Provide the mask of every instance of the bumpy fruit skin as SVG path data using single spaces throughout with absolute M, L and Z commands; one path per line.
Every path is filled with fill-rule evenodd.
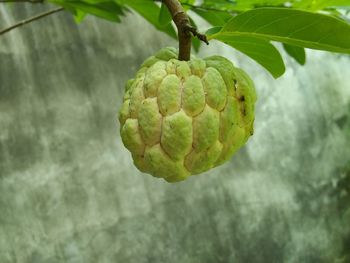
M 213 56 L 203 59 L 192 57 L 190 61 L 177 61 L 177 51 L 173 48 L 164 48 L 144 62 L 134 78 L 127 82 L 123 103 L 119 113 L 120 130 L 123 143 L 131 153 L 136 167 L 141 171 L 164 179 L 169 182 L 174 182 L 184 180 L 189 176 L 201 173 L 222 164 L 234 154 L 247 140 L 253 134 L 254 106 L 256 99 L 254 84 L 247 74 L 240 69 L 234 67 L 230 61 L 220 56 Z

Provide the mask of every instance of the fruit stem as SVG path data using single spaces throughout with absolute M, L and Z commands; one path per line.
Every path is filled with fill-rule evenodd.
M 199 39 L 207 44 L 209 44 L 207 39 L 205 35 L 198 33 L 196 29 L 191 26 L 190 20 L 188 16 L 182 6 L 178 0 L 163 0 L 163 2 L 167 7 L 177 28 L 178 32 L 179 50 L 178 60 L 188 61 L 190 60 L 191 50 L 191 39 L 192 35 L 198 37 Z

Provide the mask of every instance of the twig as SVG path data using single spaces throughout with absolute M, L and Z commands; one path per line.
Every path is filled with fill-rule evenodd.
M 193 34 L 193 36 L 197 37 L 198 39 L 204 42 L 208 45 L 209 45 L 209 43 L 205 34 L 202 34 L 198 32 L 196 28 L 191 26 L 187 26 L 186 28 Z
M 50 15 L 61 11 L 65 9 L 63 7 L 59 7 L 61 8 L 58 8 L 45 12 L 39 14 L 30 18 L 23 20 L 9 27 L 2 30 L 0 30 L 0 35 L 4 34 L 16 28 L 24 25 L 34 21 L 45 17 Z
M 173 20 L 176 26 L 178 31 L 179 49 L 179 54 L 178 59 L 186 61 L 190 60 L 191 48 L 191 37 L 192 37 L 191 33 L 198 38 L 208 44 L 209 44 L 206 36 L 197 32 L 197 29 L 191 26 L 189 18 L 178 0 L 162 0 L 169 10 Z

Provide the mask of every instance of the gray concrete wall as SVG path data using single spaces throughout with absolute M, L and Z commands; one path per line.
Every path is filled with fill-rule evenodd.
M 286 56 L 287 73 L 276 81 L 250 59 L 216 42 L 202 49 L 199 56 L 217 54 L 226 56 L 247 71 L 254 78 L 259 99 L 257 103 L 255 133 L 246 146 L 224 165 L 181 183 L 169 184 L 137 171 L 128 152 L 122 145 L 117 120 L 117 111 L 121 104 L 125 81 L 133 76 L 142 61 L 161 47 L 177 45 L 175 41 L 157 31 L 137 15 L 129 14 L 120 25 L 91 18 L 77 26 L 68 14 L 60 13 L 0 36 L 0 262 L 52 263 L 61 262 L 172 262 L 207 263 L 216 262 L 342 262 L 346 262 L 345 253 L 350 246 L 350 212 L 341 208 L 349 194 L 336 188 L 343 175 L 342 169 L 350 160 L 349 118 L 350 110 L 350 57 L 308 50 L 308 64 L 302 67 Z M 45 7 L 19 5 L 10 7 L 0 7 L 0 29 L 40 11 Z

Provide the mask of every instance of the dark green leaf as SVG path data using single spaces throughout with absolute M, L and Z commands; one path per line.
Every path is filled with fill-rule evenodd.
M 299 47 L 286 44 L 283 44 L 283 46 L 286 52 L 298 62 L 299 64 L 304 65 L 306 61 L 306 56 L 304 48 Z
M 193 9 L 193 11 L 199 15 L 212 25 L 215 26 L 223 26 L 228 20 L 232 18 L 232 14 L 231 16 L 230 14 L 225 12 L 215 11 L 209 10 L 211 11 L 207 11 L 200 9 Z
M 164 26 L 168 24 L 172 21 L 172 18 L 170 13 L 168 9 L 164 4 L 163 2 L 160 9 L 158 21 L 160 26 Z
M 209 36 L 209 39 L 218 39 L 224 41 L 229 41 L 234 37 L 240 36 L 261 38 L 269 41 L 272 40 L 297 46 L 302 47 L 350 54 L 350 24 L 343 20 L 327 15 L 298 10 L 282 8 L 260 8 L 245 12 L 233 18 L 223 27 L 221 31 L 213 35 Z
M 170 36 L 174 38 L 178 38 L 177 37 L 176 33 L 171 23 L 165 26 L 160 25 L 158 19 L 160 11 L 160 7 L 153 2 L 154 1 L 146 0 L 129 0 L 131 1 L 123 0 L 115 0 L 119 2 L 118 3 L 127 5 L 128 6 L 133 9 L 146 19 L 146 20 L 152 24 L 159 30 L 164 32 Z
M 124 15 L 122 7 L 116 3 L 111 1 L 105 2 L 100 2 L 96 3 L 92 1 L 68 1 L 50 0 L 52 3 L 60 5 L 72 11 L 74 11 L 75 10 L 74 14 L 77 15 L 78 13 L 76 10 L 78 10 L 82 12 L 94 15 L 102 18 L 108 20 L 116 22 L 120 22 L 120 16 Z

